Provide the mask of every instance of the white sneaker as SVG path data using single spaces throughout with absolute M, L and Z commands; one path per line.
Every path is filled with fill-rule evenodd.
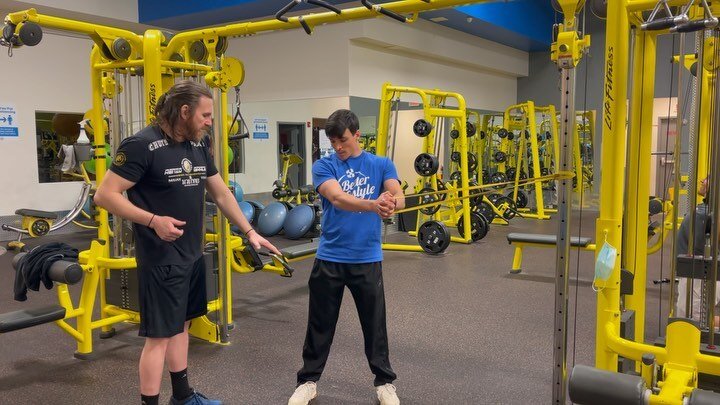
M 317 390 L 315 382 L 307 382 L 297 387 L 293 394 L 288 401 L 288 405 L 306 405 L 315 398 L 317 397 Z
M 381 405 L 399 405 L 400 403 L 399 399 L 396 393 L 396 387 L 392 384 L 388 383 L 377 387 L 376 388 L 377 395 Z

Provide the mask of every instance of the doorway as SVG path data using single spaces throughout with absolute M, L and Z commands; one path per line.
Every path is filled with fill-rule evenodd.
M 658 123 L 656 149 L 653 154 L 656 155 L 656 162 L 655 195 L 664 198 L 668 198 L 668 190 L 674 183 L 674 171 L 677 166 L 673 155 L 674 151 L 675 141 L 677 133 L 676 128 L 676 117 L 660 117 Z
M 327 141 L 327 138 L 321 139 L 321 132 L 323 137 L 325 137 L 324 130 L 327 119 L 319 118 L 312 118 L 312 159 L 313 163 L 321 158 L 321 145 Z
M 305 123 L 278 123 L 278 160 L 279 168 L 278 172 L 282 175 L 284 161 L 283 156 L 290 154 L 294 154 L 300 157 L 300 163 L 294 163 L 289 167 L 287 176 L 290 188 L 297 188 L 306 184 L 306 166 L 305 137 Z

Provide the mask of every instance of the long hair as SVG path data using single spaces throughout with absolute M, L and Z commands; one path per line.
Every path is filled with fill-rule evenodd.
M 212 95 L 208 89 L 197 82 L 186 80 L 178 82 L 174 85 L 165 93 L 161 95 L 158 99 L 154 109 L 155 115 L 154 123 L 169 127 L 174 133 L 180 118 L 180 112 L 183 105 L 188 105 L 192 114 L 197 107 L 201 98 L 206 97 L 212 99 Z

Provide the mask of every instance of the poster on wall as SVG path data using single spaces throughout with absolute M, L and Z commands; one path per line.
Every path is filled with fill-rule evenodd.
M 330 141 L 327 137 L 324 129 L 319 129 L 319 140 L 320 158 L 323 158 L 329 156 L 335 152 L 332 146 Z
M 269 122 L 268 118 L 254 118 L 252 128 L 253 139 L 269 139 Z
M 15 138 L 19 137 L 19 128 L 17 122 L 16 110 L 14 106 L 0 104 L 0 139 L 5 138 Z

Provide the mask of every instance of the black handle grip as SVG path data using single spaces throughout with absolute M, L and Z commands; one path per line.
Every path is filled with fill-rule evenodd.
M 661 30 L 670 28 L 676 26 L 675 17 L 663 17 L 665 18 L 656 19 L 650 22 L 642 24 L 642 28 L 646 30 Z
M 711 19 L 693 20 L 689 21 L 685 23 L 677 25 L 669 30 L 672 32 L 686 33 L 693 32 L 710 28 L 717 26 L 718 22 L 716 18 L 709 18 Z
M 388 10 L 380 6 L 375 5 L 368 0 L 361 0 L 361 4 L 367 8 L 371 10 L 376 10 L 380 13 L 386 16 L 394 19 L 400 22 L 405 23 L 407 22 L 407 18 L 401 15 L 390 10 Z
M 291 10 L 297 3 L 297 0 L 292 0 L 292 1 L 275 14 L 275 18 L 279 20 L 284 22 L 288 22 L 288 18 L 283 16 L 285 15 L 284 14 Z
M 231 136 L 228 137 L 228 140 L 231 141 L 242 139 L 246 139 L 249 138 L 249 133 L 242 133 L 244 134 L 239 134 Z
M 301 15 L 298 19 L 302 27 L 306 33 L 306 34 L 310 35 L 312 34 L 312 30 L 310 26 L 304 20 L 302 16 Z
M 342 10 L 338 8 L 333 5 L 322 0 L 307 0 L 307 3 L 310 4 L 316 5 L 327 9 L 336 13 L 337 14 L 341 14 Z

